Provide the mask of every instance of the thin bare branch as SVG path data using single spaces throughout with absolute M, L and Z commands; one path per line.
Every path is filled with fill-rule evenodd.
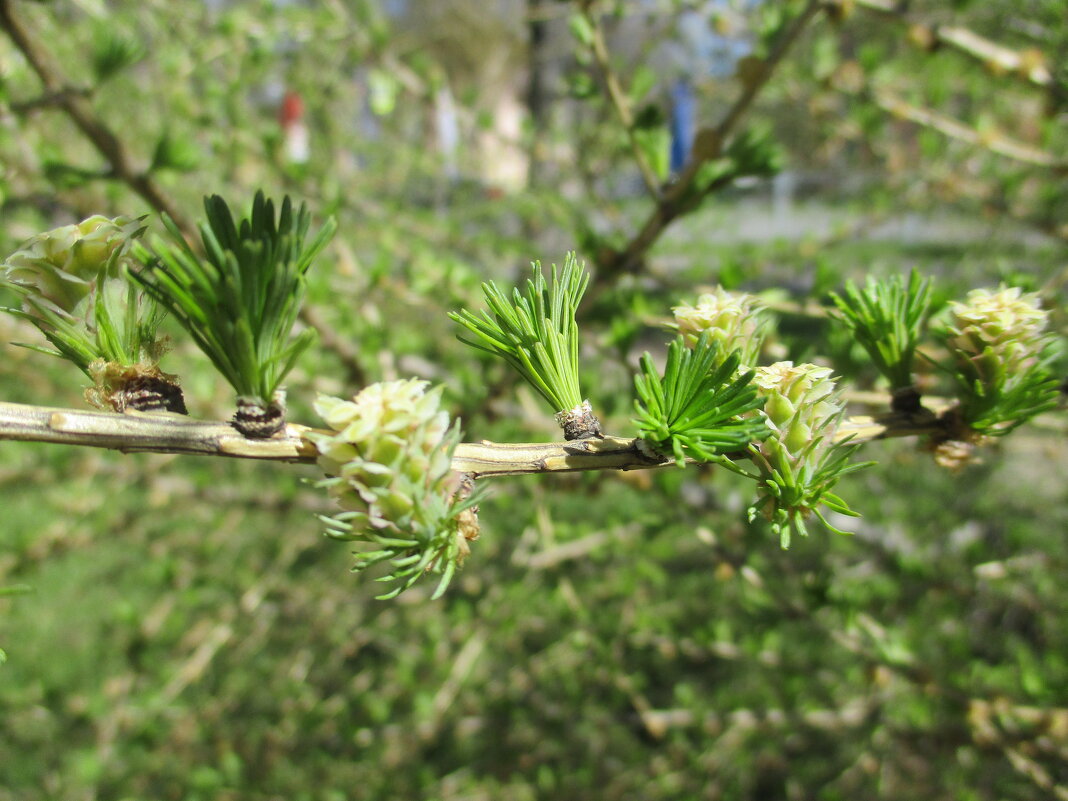
M 968 29 L 955 26 L 929 25 L 918 22 L 905 13 L 905 4 L 889 0 L 854 0 L 856 6 L 874 12 L 908 27 L 910 41 L 929 50 L 939 46 L 947 46 L 980 61 L 989 68 L 998 72 L 1017 76 L 1036 86 L 1049 89 L 1055 83 L 1043 53 L 1036 50 L 1019 51 L 1003 46 Z
M 946 136 L 1012 159 L 1037 166 L 1051 168 L 1059 172 L 1068 172 L 1068 162 L 1051 154 L 1001 134 L 984 134 L 955 119 L 932 110 L 910 104 L 886 92 L 875 92 L 872 98 L 879 107 L 895 116 L 937 131 Z
M 129 412 L 122 414 L 35 406 L 0 402 L 0 440 L 44 442 L 111 449 L 126 453 L 145 452 L 202 455 L 299 463 L 314 463 L 318 451 L 307 436 L 316 429 L 290 423 L 279 437 L 261 440 L 247 439 L 225 422 L 193 420 L 181 415 Z M 674 461 L 651 454 L 640 439 L 608 436 L 568 442 L 522 443 L 469 442 L 457 445 L 452 465 L 455 471 L 485 477 L 576 471 L 650 469 L 672 465 Z M 836 436 L 840 440 L 852 436 L 854 443 L 893 437 L 932 434 L 944 431 L 941 415 L 947 406 L 944 402 L 918 416 L 909 417 L 898 414 L 852 417 L 843 422 Z
M 765 87 L 787 52 L 796 41 L 808 23 L 820 10 L 822 3 L 810 0 L 804 10 L 796 17 L 782 34 L 769 53 L 760 63 L 757 71 L 744 82 L 742 92 L 721 122 L 714 130 L 712 149 L 717 157 L 728 137 Z M 696 172 L 695 166 L 691 165 L 689 172 Z
M 13 113 L 22 115 L 48 108 L 55 108 L 61 106 L 67 96 L 74 95 L 88 98 L 91 93 L 89 89 L 82 87 L 66 86 L 58 90 L 47 92 L 38 97 L 23 101 L 9 102 L 9 108 Z
M 618 75 L 612 65 L 605 39 L 604 29 L 600 16 L 592 12 L 588 5 L 583 13 L 591 29 L 591 37 L 590 48 L 607 91 L 609 100 L 626 134 L 634 158 L 647 189 L 654 199 L 660 198 L 661 194 L 660 182 L 639 141 L 635 129 L 635 121 L 627 94 L 623 89 Z
M 729 730 L 740 729 L 745 731 L 760 730 L 775 730 L 780 728 L 801 726 L 827 732 L 839 733 L 866 725 L 883 700 L 876 696 L 862 699 L 856 699 L 832 709 L 813 709 L 802 712 L 775 708 L 765 709 L 740 709 L 724 714 L 712 712 L 700 714 L 686 708 L 662 709 L 652 709 L 642 713 L 643 722 L 649 730 L 660 732 L 660 737 L 670 729 L 698 727 L 717 736 Z
M 125 183 L 154 209 L 166 212 L 189 236 L 195 229 L 173 201 L 165 194 L 148 172 L 135 167 L 135 160 L 123 142 L 95 111 L 85 93 L 69 91 L 69 81 L 64 78 L 46 50 L 33 36 L 16 13 L 13 0 L 0 0 L 0 26 L 23 55 L 44 86 L 43 96 L 51 98 L 56 107 L 63 110 L 109 164 L 115 177 Z
M 359 353 L 359 349 L 354 342 L 343 338 L 337 332 L 322 316 L 318 310 L 313 306 L 305 304 L 301 308 L 299 314 L 301 320 L 306 324 L 317 331 L 319 336 L 319 343 L 327 350 L 334 354 L 341 363 L 348 375 L 349 381 L 357 386 L 364 386 L 367 382 L 367 376 Z
M 43 85 L 44 91 L 41 97 L 22 105 L 26 111 L 38 105 L 46 104 L 65 112 L 110 165 L 110 170 L 104 177 L 116 179 L 126 184 L 156 211 L 166 213 L 176 223 L 193 247 L 197 247 L 197 237 L 194 225 L 147 172 L 135 169 L 133 157 L 125 144 L 94 110 L 90 101 L 91 91 L 71 86 L 52 62 L 46 50 L 13 11 L 14 0 L 0 0 L 0 26 L 23 54 Z M 355 349 L 330 331 L 314 309 L 303 307 L 300 316 L 304 322 L 319 331 L 321 346 L 334 353 L 344 366 L 353 382 L 361 385 L 366 383 L 366 373 Z M 392 73 L 411 89 L 411 82 L 420 79 L 402 65 L 391 63 Z M 19 111 L 19 104 L 13 103 L 9 107 Z
M 1002 698 L 992 702 L 982 698 L 973 698 L 968 705 L 968 722 L 975 742 L 981 745 L 999 748 L 1015 770 L 1027 778 L 1051 797 L 1061 801 L 1068 801 L 1068 786 L 1057 782 L 1057 777 L 1040 764 L 1035 758 L 1039 743 L 1052 747 L 1059 738 L 1046 736 L 1027 739 L 1031 742 L 1020 741 L 1016 725 L 1023 723 L 1028 727 L 1035 727 L 1046 732 L 1055 731 L 1058 724 L 1062 726 L 1068 718 L 1068 710 L 1061 708 L 1043 709 L 1014 705 Z M 1017 736 L 1013 737 L 1007 734 L 1006 723 L 1011 732 Z M 1056 754 L 1062 761 L 1064 754 Z

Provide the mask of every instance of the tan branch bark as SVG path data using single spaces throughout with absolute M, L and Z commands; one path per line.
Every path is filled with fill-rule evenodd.
M 993 70 L 1017 76 L 1036 86 L 1047 88 L 1053 86 L 1054 81 L 1043 54 L 1036 50 L 1017 51 L 994 42 L 968 29 L 954 26 L 920 24 L 904 13 L 902 4 L 891 0 L 853 0 L 857 6 L 880 14 L 887 18 L 909 27 L 911 41 L 927 50 L 939 45 L 947 46 L 978 60 Z
M 315 460 L 316 448 L 302 435 L 310 429 L 295 425 L 286 426 L 285 436 L 266 440 L 247 440 L 227 423 L 193 420 L 182 415 L 129 413 L 124 414 L 0 403 L 0 440 L 11 440 L 65 444 L 112 449 L 126 453 L 147 452 L 219 456 L 293 462 L 310 462 Z
M 953 118 L 930 109 L 912 105 L 886 92 L 877 92 L 872 95 L 875 103 L 884 110 L 895 116 L 935 130 L 944 135 L 1012 159 L 1037 166 L 1051 168 L 1059 172 L 1068 172 L 1068 162 L 1051 154 L 1001 134 L 986 135 Z
M 289 423 L 281 436 L 264 440 L 247 439 L 225 422 L 193 420 L 182 415 L 130 413 L 122 414 L 36 406 L 0 402 L 0 440 L 43 442 L 110 449 L 126 453 L 148 452 L 213 456 L 299 463 L 315 463 L 317 452 L 308 435 L 316 429 Z M 455 471 L 485 477 L 578 471 L 647 469 L 670 466 L 675 462 L 650 454 L 639 439 L 607 436 L 602 439 L 577 440 L 572 442 L 522 443 L 469 442 L 457 445 L 452 465 Z M 851 436 L 855 442 L 936 433 L 943 430 L 940 415 L 949 406 L 943 403 L 921 416 L 911 418 L 893 414 L 876 417 L 860 416 L 845 419 L 836 436 L 840 440 Z

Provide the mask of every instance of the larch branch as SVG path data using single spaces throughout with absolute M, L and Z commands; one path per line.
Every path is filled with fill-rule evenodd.
M 317 429 L 290 423 L 279 436 L 260 440 L 245 438 L 226 422 L 194 420 L 177 414 L 128 412 L 121 414 L 0 402 L 0 440 L 53 443 L 110 449 L 126 453 L 146 452 L 212 456 L 298 463 L 314 463 L 318 451 L 309 437 Z M 457 445 L 451 465 L 455 471 L 481 477 L 601 470 L 626 470 L 664 467 L 674 464 L 673 460 L 652 454 L 640 439 L 610 436 L 568 442 L 524 443 L 468 442 Z M 850 436 L 854 442 L 943 432 L 942 413 L 949 404 L 938 404 L 935 410 L 910 417 L 897 414 L 852 417 L 843 422 L 836 436 L 840 440 Z
M 918 22 L 904 12 L 905 5 L 894 0 L 854 0 L 857 6 L 882 15 L 909 28 L 909 39 L 926 50 L 941 45 L 950 47 L 981 62 L 994 71 L 1017 76 L 1038 87 L 1049 88 L 1054 85 L 1054 79 L 1043 54 L 1036 50 L 1019 51 L 1002 45 L 965 28 L 945 25 L 930 25 Z

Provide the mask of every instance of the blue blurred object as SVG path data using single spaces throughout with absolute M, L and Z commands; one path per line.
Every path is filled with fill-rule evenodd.
M 670 170 L 672 174 L 676 174 L 682 170 L 689 158 L 693 143 L 695 122 L 695 98 L 692 85 L 688 79 L 680 78 L 674 84 L 671 91 L 672 103 Z

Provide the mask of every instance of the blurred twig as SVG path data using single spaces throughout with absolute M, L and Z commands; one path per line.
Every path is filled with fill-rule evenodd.
M 672 221 L 697 207 L 705 196 L 722 188 L 728 181 L 714 181 L 701 194 L 694 191 L 695 182 L 703 165 L 720 157 L 728 138 L 773 74 L 787 52 L 822 6 L 821 0 L 809 0 L 804 9 L 791 21 L 760 65 L 759 71 L 745 82 L 741 93 L 719 124 L 712 128 L 704 128 L 698 131 L 690 161 L 679 177 L 663 194 L 635 236 L 620 250 L 610 250 L 598 255 L 598 271 L 595 281 L 603 285 L 621 274 L 637 271 L 646 252 L 651 248 Z
M 348 375 L 349 380 L 357 386 L 363 386 L 368 383 L 366 373 L 360 355 L 358 347 L 352 342 L 343 339 L 337 332 L 335 328 L 326 321 L 314 307 L 309 304 L 304 304 L 301 308 L 299 314 L 301 320 L 309 326 L 318 332 L 321 346 L 335 355 L 341 363 Z
M 801 712 L 776 708 L 760 709 L 738 709 L 725 714 L 714 713 L 700 713 L 684 708 L 650 710 L 642 714 L 643 721 L 648 728 L 664 733 L 670 728 L 697 727 L 715 736 L 734 728 L 750 731 L 756 730 L 760 731 L 802 726 L 822 731 L 839 733 L 865 725 L 879 709 L 883 701 L 877 694 L 863 699 L 856 699 L 838 707 L 825 709 L 812 709 Z
M 1058 782 L 1057 773 L 1049 771 L 1034 758 L 1038 750 L 1052 751 L 1060 762 L 1064 760 L 1063 746 L 1068 718 L 1068 710 L 1061 708 L 1046 709 L 1016 705 L 1001 697 L 993 702 L 977 698 L 971 700 L 968 707 L 968 721 L 974 740 L 981 745 L 998 748 L 1002 751 L 1014 769 L 1058 801 L 1068 801 L 1068 785 Z M 1021 729 L 1038 729 L 1036 737 L 1008 737 L 1007 730 Z
M 464 644 L 451 660 L 452 666 L 448 676 L 435 694 L 426 717 L 417 727 L 420 738 L 424 741 L 432 741 L 437 738 L 444 724 L 446 714 L 470 676 L 483 653 L 488 639 L 485 630 L 479 628 L 469 635 Z
M 44 89 L 43 97 L 49 98 L 50 103 L 64 112 L 107 161 L 115 178 L 126 184 L 154 209 L 167 213 L 188 236 L 195 230 L 186 217 L 156 183 L 149 171 L 136 168 L 133 156 L 107 123 L 96 113 L 84 92 L 71 90 L 69 83 L 62 75 L 45 48 L 33 35 L 14 10 L 15 0 L 0 0 L 0 25 L 40 79 Z
M 1068 221 L 1058 214 L 1055 204 L 1042 203 L 1030 211 L 1018 208 L 1010 199 L 1005 187 L 989 181 L 980 180 L 958 173 L 931 183 L 932 191 L 942 196 L 948 195 L 956 201 L 967 201 L 970 206 L 977 206 L 985 215 L 1000 215 L 1044 235 L 1058 240 L 1062 243 L 1068 243 Z M 1054 290 L 1051 283 L 1044 288 L 1044 293 L 1049 294 Z
M 885 92 L 872 93 L 872 98 L 876 105 L 894 116 L 934 130 L 948 137 L 988 150 L 993 153 L 1036 166 L 1051 168 L 1060 173 L 1068 173 L 1068 162 L 1051 154 L 999 133 L 987 133 L 981 132 L 953 118 L 933 110 L 913 105 Z
M 14 11 L 14 0 L 0 0 L 0 26 L 8 35 L 41 80 L 45 92 L 41 97 L 23 104 L 24 110 L 29 110 L 45 103 L 66 113 L 110 165 L 110 173 L 106 177 L 117 179 L 128 186 L 158 212 L 165 213 L 176 223 L 193 247 L 197 247 L 196 228 L 175 202 L 158 185 L 148 170 L 139 170 L 134 167 L 135 160 L 126 145 L 94 110 L 89 99 L 90 91 L 71 87 L 51 61 L 45 49 Z M 335 335 L 309 307 L 303 306 L 299 315 L 307 325 L 318 330 L 322 346 L 335 354 L 344 366 L 352 380 L 358 384 L 366 384 L 366 374 L 355 349 Z M 10 108 L 17 111 L 20 106 L 13 103 Z
M 41 109 L 60 107 L 67 100 L 68 96 L 79 96 L 89 98 L 91 91 L 83 87 L 65 86 L 53 91 L 49 91 L 38 97 L 23 101 L 10 102 L 9 107 L 13 113 L 21 115 Z
M 624 129 L 633 156 L 649 194 L 655 199 L 659 199 L 661 195 L 660 182 L 642 147 L 635 134 L 635 122 L 628 97 L 622 86 L 618 75 L 613 68 L 606 44 L 604 28 L 600 15 L 593 13 L 591 3 L 586 2 L 582 12 L 590 27 L 591 34 L 589 46 L 605 85 L 610 103 Z
M 878 13 L 885 18 L 909 27 L 909 41 L 928 50 L 941 46 L 947 46 L 980 61 L 990 69 L 1019 77 L 1036 86 L 1048 88 L 1055 84 L 1043 54 L 1036 50 L 1017 51 L 994 42 L 970 30 L 955 26 L 923 24 L 906 14 L 907 4 L 891 0 L 854 0 L 856 6 Z

